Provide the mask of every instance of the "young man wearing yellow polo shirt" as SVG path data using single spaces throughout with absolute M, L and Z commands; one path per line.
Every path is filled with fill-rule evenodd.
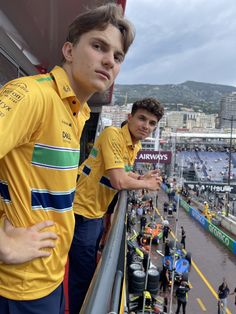
M 25 256 L 6 258 L 7 253 L 0 249 L 0 255 L 5 264 L 0 264 L 1 279 L 0 284 L 0 314 L 60 314 L 64 312 L 64 303 L 62 283 L 67 256 L 73 235 L 74 223 L 74 215 L 72 209 L 80 150 L 79 143 L 83 127 L 90 114 L 90 110 L 86 102 L 92 94 L 106 90 L 111 86 L 119 71 L 121 64 L 128 49 L 134 38 L 134 33 L 130 23 L 123 17 L 122 9 L 114 4 L 108 4 L 82 14 L 71 24 L 67 40 L 62 49 L 64 59 L 62 67 L 56 67 L 48 74 L 17 79 L 6 84 L 0 91 L 0 216 L 3 224 L 6 217 L 8 226 L 2 227 L 1 233 L 14 240 L 25 238 L 31 240 L 25 242 L 22 248 L 25 252 Z M 38 259 L 40 248 L 39 241 L 45 242 L 40 247 L 48 247 L 48 252 Z M 40 230 L 47 226 L 51 227 L 43 235 L 39 240 Z M 10 242 L 12 248 L 16 242 Z M 52 243 L 57 236 L 56 243 Z M 32 237 L 36 241 L 32 244 Z M 13 238 L 17 234 L 21 236 Z M 34 243 L 36 247 L 32 250 Z
M 70 314 L 78 314 L 82 305 L 85 296 L 96 267 L 96 254 L 102 230 L 103 217 L 112 199 L 118 190 L 129 189 L 143 189 L 158 190 L 160 185 L 161 180 L 157 171 L 152 171 L 142 177 L 132 172 L 132 168 L 137 154 L 141 147 L 140 140 L 146 139 L 156 127 L 163 114 L 163 108 L 157 99 L 147 98 L 133 103 L 132 111 L 129 115 L 127 124 L 121 128 L 109 127 L 102 132 L 96 141 L 87 160 L 81 165 L 79 171 L 80 175 L 77 184 L 74 204 L 74 208 L 76 224 L 74 236 L 69 254 L 69 300 Z

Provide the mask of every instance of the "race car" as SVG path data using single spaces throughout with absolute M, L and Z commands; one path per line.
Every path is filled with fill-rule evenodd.
M 139 243 L 142 245 L 149 243 L 150 243 L 150 239 L 151 240 L 153 244 L 158 244 L 163 235 L 163 225 L 159 223 L 151 222 L 149 222 L 145 227 L 143 232 L 139 234 Z
M 188 278 L 191 266 L 191 253 L 189 252 L 185 253 L 182 249 L 182 244 L 178 242 L 176 242 L 176 246 L 174 242 L 175 241 L 169 241 L 168 246 L 169 244 L 170 250 L 170 255 L 163 258 L 163 265 L 168 269 L 170 273 L 170 277 L 172 277 L 173 270 L 174 272 L 174 282 L 176 285 L 180 284 L 181 280 L 188 281 Z M 174 249 L 175 246 L 175 251 Z

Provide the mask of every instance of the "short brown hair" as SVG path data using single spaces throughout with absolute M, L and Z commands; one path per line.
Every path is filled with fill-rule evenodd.
M 81 14 L 73 21 L 69 27 L 68 34 L 66 41 L 70 42 L 73 44 L 77 44 L 80 38 L 83 34 L 95 29 L 100 30 L 105 30 L 109 24 L 111 24 L 121 31 L 123 39 L 123 48 L 125 55 L 128 50 L 134 39 L 135 31 L 133 26 L 123 15 L 123 11 L 121 6 L 114 3 L 108 3 L 108 4 L 100 6 L 94 9 L 89 9 L 85 12 Z
M 144 99 L 134 102 L 132 107 L 131 114 L 134 115 L 139 109 L 143 109 L 153 114 L 157 117 L 158 121 L 161 119 L 164 114 L 164 108 L 158 100 L 154 98 L 144 98 Z

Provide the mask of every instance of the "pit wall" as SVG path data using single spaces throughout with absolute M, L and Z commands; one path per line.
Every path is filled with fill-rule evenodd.
M 232 253 L 236 254 L 236 241 L 230 237 L 221 230 L 215 225 L 210 222 L 196 209 L 191 206 L 184 200 L 178 195 L 174 197 L 177 202 L 179 197 L 179 205 L 195 220 L 206 230 L 210 233 L 220 242 L 229 249 Z M 228 230 L 232 232 L 232 224 L 225 219 L 223 219 L 222 222 L 222 226 Z M 166 193 L 168 189 L 168 188 L 167 188 L 163 183 L 162 188 Z M 235 228 L 236 230 L 236 224 L 234 224 L 233 228 Z

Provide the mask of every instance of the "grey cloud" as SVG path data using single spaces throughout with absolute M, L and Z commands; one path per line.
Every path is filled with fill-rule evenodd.
M 236 30 L 236 2 L 229 0 L 216 0 L 212 1 L 194 0 L 178 0 L 152 1 L 128 0 L 126 14 L 136 26 L 137 34 L 134 45 L 130 49 L 122 68 L 117 83 L 151 83 L 155 84 L 174 83 L 180 83 L 189 79 L 194 80 L 234 85 L 236 81 L 234 77 L 235 71 L 235 62 L 236 40 L 235 36 Z

